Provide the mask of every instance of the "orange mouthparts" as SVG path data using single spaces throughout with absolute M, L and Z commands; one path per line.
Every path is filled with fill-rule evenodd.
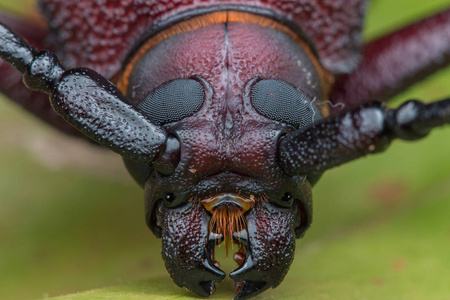
M 253 194 L 248 197 L 244 197 L 240 195 L 231 193 L 224 193 L 212 197 L 201 200 L 200 202 L 212 215 L 212 216 L 209 222 L 209 232 L 217 235 L 219 238 L 217 243 L 219 244 L 223 241 L 225 241 L 226 252 L 228 256 L 229 244 L 234 244 L 233 233 L 242 231 L 247 229 L 247 221 L 244 215 L 255 203 L 255 198 Z

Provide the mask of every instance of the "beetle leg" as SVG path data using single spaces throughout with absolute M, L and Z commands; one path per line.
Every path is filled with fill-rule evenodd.
M 337 81 L 330 97 L 333 103 L 343 103 L 350 108 L 370 99 L 378 99 L 385 101 L 436 71 L 450 64 L 450 9 L 440 13 L 371 42 L 365 46 L 363 53 L 363 59 L 358 68 L 350 74 L 341 76 Z
M 323 172 L 328 169 L 356 159 L 371 153 L 377 153 L 386 150 L 393 139 L 412 140 L 420 139 L 428 134 L 432 128 L 450 123 L 450 98 L 433 103 L 425 104 L 415 100 L 406 102 L 396 109 L 385 108 L 380 102 L 371 102 L 345 113 L 322 120 L 305 129 L 297 130 L 280 141 L 278 154 L 279 162 L 285 172 L 291 175 L 300 174 L 307 174 L 312 177 Z
M 50 102 L 54 110 L 75 128 L 88 137 L 128 159 L 138 161 L 150 165 L 165 146 L 166 134 L 164 130 L 148 121 L 142 114 L 130 105 L 125 97 L 113 84 L 99 74 L 89 69 L 82 68 L 66 70 L 60 65 L 57 59 L 52 53 L 44 51 L 39 53 L 23 40 L 4 26 L 0 24 L 0 57 L 14 66 L 24 77 L 25 84 L 31 89 L 42 91 L 50 95 Z

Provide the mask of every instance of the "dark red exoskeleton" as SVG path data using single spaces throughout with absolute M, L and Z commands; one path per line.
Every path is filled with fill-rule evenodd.
M 360 33 L 365 9 L 365 1 L 348 0 L 274 1 L 270 0 L 244 1 L 193 0 L 189 1 L 86 1 L 40 0 L 39 5 L 48 22 L 47 31 L 0 13 L 0 21 L 8 27 L 0 26 L 0 90 L 46 121 L 71 134 L 86 136 L 121 155 L 130 173 L 145 190 L 147 224 L 163 243 L 162 256 L 173 281 L 203 296 L 209 296 L 225 275 L 214 259 L 214 247 L 223 242 L 233 242 L 241 245 L 233 257 L 240 267 L 229 274 L 236 283 L 236 299 L 246 299 L 281 283 L 293 259 L 296 238 L 301 238 L 311 224 L 312 212 L 311 188 L 326 170 L 368 154 L 384 151 L 394 139 L 414 140 L 424 137 L 433 128 L 450 122 L 450 98 L 427 105 L 417 101 L 408 101 L 397 109 L 390 109 L 372 99 L 385 100 L 450 62 L 450 9 L 361 47 Z M 22 76 L 27 87 L 35 91 L 26 90 L 22 83 Z M 52 50 L 39 52 L 35 48 Z

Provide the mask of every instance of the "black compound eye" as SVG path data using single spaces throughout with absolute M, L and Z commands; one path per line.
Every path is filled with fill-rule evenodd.
M 298 90 L 292 85 L 282 80 L 270 79 L 258 81 L 253 87 L 251 94 L 251 102 L 255 110 L 260 114 L 272 120 L 283 122 L 297 127 L 302 128 L 310 125 L 322 117 L 320 112 L 314 103 L 314 99 L 310 99 Z
M 177 79 L 164 84 L 160 86 L 148 94 L 138 106 L 144 115 L 155 124 L 160 125 L 181 120 L 196 113 L 201 107 L 204 101 L 205 95 L 203 87 L 198 81 L 191 79 Z

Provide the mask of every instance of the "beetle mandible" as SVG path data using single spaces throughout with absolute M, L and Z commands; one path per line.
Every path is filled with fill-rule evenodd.
M 240 267 L 229 275 L 236 281 L 236 299 L 246 299 L 281 283 L 293 259 L 295 240 L 303 235 L 312 221 L 311 189 L 325 170 L 368 154 L 384 151 L 393 139 L 413 140 L 424 137 L 432 128 L 449 122 L 449 99 L 426 105 L 416 101 L 409 101 L 397 109 L 388 109 L 382 103 L 369 101 L 374 98 L 385 100 L 426 75 L 448 64 L 450 15 L 447 11 L 373 42 L 360 54 L 360 32 L 365 6 L 363 1 L 340 1 L 339 5 L 328 5 L 323 1 L 289 1 L 281 4 L 275 1 L 196 1 L 186 4 L 145 1 L 126 2 L 80 1 L 76 4 L 60 1 L 43 0 L 39 2 L 44 14 L 51 20 L 48 32 L 36 32 L 19 21 L 3 16 L 2 21 L 21 34 L 37 47 L 50 49 L 56 53 L 38 52 L 5 27 L 1 28 L 0 56 L 22 73 L 27 87 L 50 95 L 50 102 L 41 94 L 21 91 L 18 97 L 17 86 L 0 82 L 0 88 L 9 97 L 30 107 L 42 102 L 41 109 L 33 111 L 43 119 L 69 133 L 81 133 L 122 156 L 131 174 L 146 190 L 146 222 L 156 235 L 162 237 L 164 262 L 174 282 L 204 296 L 209 296 L 225 275 L 217 266 L 214 256 L 214 246 L 230 240 L 241 247 L 234 257 Z M 17 78 L 17 74 L 3 62 L 1 70 L 11 78 Z M 415 61 L 402 61 L 403 56 L 413 56 L 427 52 Z M 65 124 L 50 110 L 50 106 L 78 131 Z M 386 68 L 380 61 L 396 62 L 396 68 Z M 91 28 L 88 21 L 96 21 L 96 32 Z M 46 35 L 48 44 L 35 37 Z

